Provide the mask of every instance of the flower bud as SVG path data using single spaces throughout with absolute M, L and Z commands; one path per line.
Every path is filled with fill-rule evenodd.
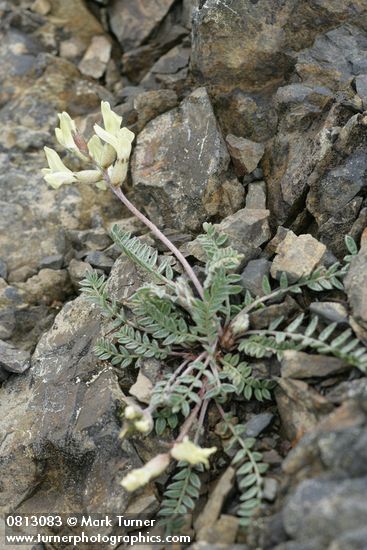
M 109 167 L 108 170 L 108 174 L 112 185 L 114 186 L 121 185 L 126 178 L 128 165 L 127 161 L 121 161 L 117 160 L 114 165 Z
M 101 178 L 101 173 L 97 170 L 85 170 L 77 172 L 76 171 L 75 175 L 78 181 L 84 183 L 94 183 L 98 182 Z

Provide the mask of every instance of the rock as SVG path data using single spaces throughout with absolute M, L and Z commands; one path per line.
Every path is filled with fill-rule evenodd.
M 236 88 L 226 93 L 220 93 L 216 94 L 214 105 L 216 114 L 223 131 L 224 135 L 233 134 L 257 142 L 265 142 L 275 135 L 277 128 L 278 119 L 276 110 L 272 99 L 272 95 L 265 92 L 261 94 L 253 94 L 245 93 L 242 89 Z
M 93 251 L 98 250 L 103 250 L 108 247 L 111 243 L 111 239 L 104 228 L 90 228 L 92 229 L 80 230 L 72 230 L 72 229 L 67 232 L 67 235 L 71 242 L 73 246 L 76 250 L 88 249 Z M 111 227 L 115 222 L 110 222 L 109 222 Z
M 235 470 L 230 465 L 219 479 L 204 508 L 198 517 L 194 525 L 198 540 L 207 540 L 212 530 L 217 523 L 223 504 L 233 487 L 235 478 Z
M 273 419 L 274 415 L 270 413 L 262 413 L 252 417 L 249 421 L 246 422 L 246 437 L 257 437 L 261 433 L 269 426 Z
M 142 284 L 147 282 L 147 275 L 145 271 L 141 270 L 125 255 L 121 255 L 114 264 L 109 277 L 106 288 L 112 298 L 119 302 L 123 302 L 133 295 Z
M 140 132 L 146 125 L 146 124 L 159 115 L 177 106 L 178 101 L 177 94 L 172 90 L 151 90 L 137 95 L 133 101 L 133 105 L 138 117 L 138 127 Z
M 285 4 L 267 4 L 238 0 L 228 3 L 207 0 L 193 14 L 193 72 L 198 79 L 223 88 L 236 87 L 249 91 L 276 84 L 286 78 L 294 67 L 294 59 L 291 54 L 292 49 L 297 51 L 312 44 L 317 34 L 339 26 L 343 22 L 365 12 L 365 2 L 360 1 L 352 6 L 345 0 L 329 3 L 323 2 L 310 5 L 300 4 L 294 0 Z M 323 82 L 321 72 L 328 63 L 330 68 L 334 65 L 340 70 L 346 63 L 345 57 L 354 55 L 357 59 L 362 55 L 358 52 L 357 43 L 349 46 L 348 38 L 335 29 L 328 34 L 335 33 L 335 54 L 332 45 L 325 44 L 325 51 L 319 54 L 320 66 L 317 76 L 319 81 Z M 360 46 L 364 45 L 361 38 Z M 301 27 L 299 21 L 304 21 Z M 326 57 L 326 63 L 321 63 Z M 336 79 L 338 74 L 334 69 Z
M 193 11 L 199 7 L 199 0 L 183 0 L 182 24 L 189 29 L 191 29 L 192 25 L 192 23 Z
M 97 79 L 101 78 L 105 72 L 110 59 L 112 46 L 110 41 L 104 35 L 93 37 L 91 42 L 82 59 L 78 66 L 82 74 Z
M 260 210 L 266 209 L 266 187 L 265 182 L 261 181 L 254 183 L 250 183 L 247 187 L 246 203 L 246 207 L 250 209 L 262 209 Z
M 352 309 L 353 316 L 357 322 L 361 324 L 366 330 L 367 326 L 367 269 L 367 232 L 364 230 L 361 241 L 361 247 L 356 257 L 352 260 L 349 271 L 345 279 L 345 286 Z
M 0 340 L 6 340 L 12 337 L 15 327 L 15 309 L 13 308 L 0 307 Z
M 79 298 L 65 306 L 56 319 L 53 327 L 41 340 L 32 359 L 32 368 L 23 376 L 10 379 L 1 387 L 1 432 L 8 435 L 1 448 L 2 461 L 1 478 L 2 492 L 1 511 L 16 510 L 20 513 L 35 513 L 46 508 L 70 512 L 81 507 L 89 513 L 112 513 L 116 510 L 123 512 L 127 507 L 130 498 L 119 483 L 129 467 L 139 467 L 141 463 L 132 445 L 126 440 L 121 446 L 119 413 L 123 403 L 123 395 L 119 387 L 116 376 L 110 368 L 101 368 L 93 352 L 93 347 L 100 332 L 100 313 L 83 298 Z M 63 488 L 62 492 L 53 484 L 55 479 L 59 480 Z M 14 478 L 18 481 L 15 487 Z M 108 462 L 108 472 L 105 466 Z
M 71 294 L 71 287 L 67 270 L 41 269 L 37 275 L 35 275 L 23 283 L 17 283 L 17 288 L 24 294 L 24 298 L 28 304 L 51 304 L 55 301 L 64 301 L 67 296 Z
M 309 307 L 310 311 L 318 316 L 322 317 L 328 321 L 332 323 L 344 324 L 348 322 L 348 312 L 346 308 L 343 304 L 339 303 L 331 302 L 312 302 Z
M 296 69 L 302 80 L 314 84 L 328 86 L 329 88 L 339 90 L 343 88 L 347 89 L 355 75 L 360 73 L 366 72 L 367 64 L 365 61 L 365 56 L 367 49 L 367 39 L 363 30 L 352 24 L 341 25 L 318 37 L 310 48 L 307 48 L 298 54 Z
M 265 149 L 263 144 L 254 142 L 246 139 L 229 134 L 226 138 L 227 146 L 238 176 L 241 177 L 254 171 L 262 158 Z
M 188 69 L 190 54 L 190 49 L 182 45 L 174 47 L 161 57 L 153 66 L 147 75 L 142 79 L 141 84 L 149 89 L 163 87 L 173 88 L 180 95 L 182 95 L 188 74 Z
M 4 260 L 0 259 L 0 278 L 4 279 L 5 280 L 7 279 L 8 271 L 6 262 Z
M 147 44 L 135 48 L 124 53 L 122 59 L 124 74 L 134 83 L 139 83 L 142 79 L 150 70 L 157 61 L 175 46 L 181 43 L 183 39 L 187 36 L 188 30 L 167 17 L 163 23 L 159 27 L 154 35 Z M 122 94 L 125 92 L 122 89 Z
M 266 477 L 264 481 L 263 494 L 263 498 L 269 502 L 273 502 L 276 498 L 279 489 L 279 485 L 278 481 L 274 478 Z
M 336 538 L 344 532 L 363 528 L 365 524 L 364 492 L 367 488 L 367 477 L 348 480 L 337 480 L 315 479 L 302 481 L 283 509 L 283 519 L 285 528 L 288 535 L 297 540 L 306 541 L 316 533 L 320 533 L 325 549 Z
M 236 249 L 241 253 L 248 254 L 248 250 L 256 248 L 260 246 L 270 238 L 271 234 L 268 221 L 269 215 L 269 211 L 265 210 L 244 208 L 229 216 L 220 223 L 215 226 L 218 232 L 228 236 L 228 245 Z
M 322 396 L 304 382 L 296 380 L 280 378 L 278 381 L 278 386 L 275 392 L 275 396 L 283 429 L 287 437 L 291 440 L 297 440 L 307 432 L 312 431 L 317 425 L 320 420 L 332 409 L 332 405 Z
M 32 11 L 39 14 L 44 16 L 48 14 L 51 10 L 51 5 L 49 1 L 50 0 L 35 0 L 31 7 Z
M 264 293 L 262 286 L 263 277 L 268 276 L 270 272 L 271 262 L 263 258 L 258 259 L 249 261 L 245 268 L 241 274 L 241 278 L 240 283 L 244 289 L 249 291 L 253 296 L 262 296 Z
M 159 225 L 163 224 L 183 230 L 193 231 L 198 230 L 206 217 L 216 215 L 225 216 L 236 210 L 242 202 L 243 190 L 238 181 L 228 179 L 226 173 L 229 163 L 229 156 L 219 131 L 208 95 L 204 88 L 200 88 L 188 96 L 179 107 L 159 116 L 150 122 L 139 135 L 131 166 L 134 189 L 140 201 L 144 201 L 144 205 L 150 216 Z
M 297 302 L 292 297 L 288 295 L 282 303 L 269 305 L 263 308 L 253 311 L 249 316 L 250 320 L 250 324 L 253 329 L 263 329 L 268 327 L 270 323 L 281 316 L 287 319 L 291 318 L 301 312 L 301 310 Z
M 36 269 L 33 268 L 28 266 L 23 266 L 17 269 L 16 269 L 9 274 L 8 279 L 9 283 L 13 283 L 24 282 L 31 277 L 37 273 Z
M 70 278 L 72 284 L 75 290 L 79 290 L 80 288 L 79 283 L 80 285 L 81 280 L 85 278 L 88 271 L 91 271 L 92 269 L 91 265 L 86 262 L 77 260 L 73 258 L 70 262 L 68 267 L 68 271 Z
M 108 9 L 111 28 L 124 50 L 127 51 L 140 46 L 149 37 L 166 15 L 173 4 L 174 0 L 158 0 L 153 4 L 148 0 L 139 0 L 133 5 L 127 0 L 114 0 Z
M 281 362 L 281 376 L 285 378 L 296 378 L 300 379 L 307 378 L 326 377 L 341 373 L 346 370 L 351 369 L 343 361 L 337 358 L 319 355 L 315 355 L 293 350 L 286 350 L 283 354 Z
M 5 342 L 0 340 L 0 368 L 12 373 L 20 374 L 26 371 L 30 366 L 30 353 L 16 348 Z
M 141 403 L 149 404 L 152 393 L 153 387 L 152 383 L 147 376 L 146 376 L 139 370 L 138 376 L 136 382 L 131 387 L 129 391 L 130 395 L 135 396 Z
M 308 234 L 296 236 L 293 232 L 288 232 L 284 240 L 278 246 L 276 250 L 276 255 L 271 268 L 271 275 L 275 278 L 279 278 L 282 272 L 285 272 L 291 281 L 295 281 L 304 276 L 310 275 L 312 272 L 321 262 L 327 247 Z
M 239 518 L 235 516 L 226 514 L 221 514 L 220 516 L 212 527 L 207 533 L 204 538 L 198 538 L 198 540 L 204 540 L 207 542 L 218 545 L 218 547 L 225 545 L 225 548 L 228 548 L 228 545 L 233 544 L 237 538 L 237 534 L 239 527 Z
M 357 76 L 355 80 L 355 84 L 357 93 L 361 99 L 363 103 L 363 107 L 365 111 L 367 108 L 367 74 L 362 74 L 358 76 Z
M 64 263 L 64 256 L 59 254 L 60 255 L 45 256 L 47 257 L 42 258 L 41 262 L 40 263 L 40 269 L 54 269 L 58 270 L 62 268 Z
M 85 258 L 85 262 L 95 268 L 100 269 L 106 273 L 110 272 L 112 267 L 114 264 L 114 260 L 109 257 L 108 255 L 103 252 L 99 251 L 94 251 L 87 254 Z

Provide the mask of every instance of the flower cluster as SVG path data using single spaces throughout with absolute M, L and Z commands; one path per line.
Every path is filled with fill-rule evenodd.
M 208 457 L 217 451 L 217 447 L 203 448 L 189 441 L 187 435 L 182 442 L 175 443 L 170 453 L 160 454 L 158 455 L 141 468 L 130 471 L 122 480 L 121 485 L 128 491 L 133 491 L 145 485 L 155 478 L 162 474 L 168 466 L 172 458 L 178 461 L 183 461 L 193 465 L 202 464 L 207 467 L 209 467 Z M 126 417 L 126 408 L 125 415 Z
M 73 153 L 85 162 L 89 162 L 94 168 L 75 172 L 67 168 L 56 151 L 48 147 L 44 148 L 49 167 L 42 170 L 46 182 L 55 189 L 65 184 L 71 184 L 75 182 L 94 183 L 98 188 L 107 189 L 106 182 L 114 186 L 119 186 L 126 178 L 128 167 L 128 162 L 131 152 L 131 146 L 135 134 L 126 128 L 121 128 L 122 117 L 113 112 L 108 102 L 102 101 L 101 110 L 104 128 L 97 124 L 93 125 L 95 133 L 87 143 L 79 132 L 73 119 L 65 112 L 59 114 L 59 128 L 54 129 L 57 140 L 61 146 Z
M 151 415 L 147 409 L 144 411 L 136 405 L 127 405 L 124 411 L 124 417 L 128 423 L 128 429 L 132 428 L 142 433 L 147 434 L 152 430 L 153 426 L 153 420 Z

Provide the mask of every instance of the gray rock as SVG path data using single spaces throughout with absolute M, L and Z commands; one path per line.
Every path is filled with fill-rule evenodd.
M 266 185 L 264 181 L 260 181 L 255 183 L 250 183 L 247 187 L 246 203 L 246 207 L 252 209 L 266 209 Z
M 345 531 L 356 530 L 365 527 L 365 492 L 367 488 L 367 477 L 348 480 L 336 480 L 314 479 L 301 482 L 295 492 L 289 499 L 283 511 L 283 519 L 285 528 L 288 535 L 301 541 L 307 540 L 316 533 L 320 533 L 326 547 L 336 538 Z
M 257 142 L 266 142 L 276 134 L 278 118 L 276 110 L 271 98 L 268 94 L 255 94 L 245 93 L 242 89 L 236 88 L 226 93 L 217 93 L 215 100 L 215 111 L 223 131 L 224 135 L 233 134 Z
M 60 255 L 45 256 L 47 257 L 42 258 L 41 262 L 40 263 L 40 269 L 44 269 L 46 268 L 51 269 L 55 269 L 57 270 L 62 268 L 64 263 L 64 256 L 59 254 Z
M 153 4 L 148 0 L 138 0 L 133 5 L 127 0 L 114 0 L 108 9 L 111 28 L 124 50 L 130 50 L 144 43 L 168 12 L 173 4 L 174 0 L 158 0 Z
M 102 35 L 100 36 L 94 36 L 81 61 L 78 66 L 82 74 L 97 79 L 101 78 L 105 72 L 110 59 L 112 46 L 111 41 Z
M 345 24 L 333 29 L 328 32 L 317 37 L 314 43 L 311 47 L 304 50 L 299 54 L 296 69 L 302 80 L 312 84 L 328 86 L 331 89 L 347 89 L 355 74 L 366 71 L 361 62 L 365 57 L 367 49 L 367 39 L 364 31 L 356 26 L 349 24 Z M 347 2 L 343 2 L 344 8 Z
M 287 378 L 296 378 L 300 379 L 331 376 L 342 372 L 346 370 L 350 369 L 343 361 L 337 358 L 318 355 L 314 355 L 294 350 L 286 350 L 283 354 L 281 362 L 281 376 Z
M 123 402 L 123 395 L 119 387 L 116 376 L 110 368 L 102 368 L 94 355 L 93 348 L 100 333 L 100 313 L 81 297 L 67 304 L 59 314 L 52 329 L 40 340 L 32 360 L 32 369 L 23 376 L 8 381 L 0 388 L 1 432 L 7 433 L 6 444 L 2 446 L 2 467 L 0 475 L 2 490 L 1 511 L 16 510 L 20 513 L 32 513 L 41 509 L 63 510 L 66 514 L 81 508 L 91 513 L 111 513 L 116 510 L 125 511 L 130 498 L 119 483 L 129 467 L 140 467 L 141 463 L 131 443 L 119 440 L 120 426 L 119 415 Z M 64 489 L 60 492 L 53 484 L 52 479 L 59 479 Z M 108 462 L 108 472 L 105 467 Z
M 274 278 L 279 278 L 284 271 L 292 282 L 303 276 L 309 275 L 320 263 L 326 250 L 326 246 L 315 239 L 315 238 L 308 234 L 296 236 L 293 232 L 288 232 L 284 240 L 278 246 L 276 250 L 276 255 L 271 268 L 271 273 Z
M 80 230 L 72 230 L 72 229 L 67 232 L 67 235 L 71 242 L 74 247 L 78 250 L 86 248 L 90 250 L 102 250 L 108 247 L 111 243 L 111 239 L 104 228 L 90 228 L 92 229 Z
M 362 527 L 358 529 L 353 529 L 344 533 L 335 540 L 332 543 L 329 547 L 329 550 L 343 550 L 347 549 L 354 550 L 366 550 L 367 531 L 367 527 Z
M 349 271 L 345 279 L 345 286 L 352 309 L 353 315 L 357 322 L 361 324 L 365 328 L 367 328 L 367 243 L 366 232 L 364 232 L 359 253 L 352 261 Z
M 294 61 L 288 51 L 292 49 L 297 51 L 313 43 L 317 34 L 341 24 L 345 20 L 364 13 L 365 5 L 362 0 L 352 7 L 348 1 L 314 3 L 310 5 L 291 1 L 286 4 L 273 3 L 265 4 L 258 2 L 235 0 L 229 3 L 215 0 L 207 0 L 194 12 L 193 23 L 193 72 L 200 80 L 224 87 L 239 87 L 245 90 L 258 89 L 274 82 L 279 82 L 291 71 Z M 334 32 L 339 55 L 328 52 L 333 47 L 326 43 L 321 61 L 327 60 L 319 69 L 318 78 L 322 81 L 321 71 L 327 63 L 336 65 L 340 71 L 344 67 L 343 63 L 349 52 L 362 57 L 355 44 L 354 49 L 345 54 L 345 50 L 349 45 L 346 38 L 336 28 Z M 301 27 L 297 24 L 300 20 L 305 22 Z M 334 78 L 340 78 L 338 71 Z
M 15 373 L 20 374 L 26 371 L 30 366 L 30 353 L 16 348 L 9 344 L 5 342 L 0 340 L 0 367 L 5 370 L 11 373 Z
M 206 89 L 200 88 L 187 97 L 178 108 L 161 115 L 149 123 L 139 135 L 131 166 L 134 189 L 139 200 L 143 202 L 150 216 L 159 225 L 163 224 L 183 230 L 198 230 L 205 219 L 209 216 L 219 215 L 223 217 L 235 211 L 241 204 L 243 197 L 243 189 L 237 180 L 227 178 L 226 173 L 229 163 L 229 156 L 217 125 Z
M 94 251 L 87 254 L 85 258 L 85 262 L 91 265 L 92 267 L 103 270 L 105 273 L 109 273 L 115 261 L 108 256 L 108 255 L 103 252 L 99 251 Z
M 0 278 L 1 278 L 5 280 L 7 279 L 8 271 L 6 262 L 2 259 L 0 259 Z
M 174 88 L 181 96 L 185 81 L 188 75 L 188 69 L 190 54 L 190 48 L 180 45 L 174 47 L 161 57 L 153 66 L 146 76 L 142 79 L 141 84 L 149 89 L 163 87 Z
M 355 83 L 357 92 L 362 101 L 364 110 L 366 110 L 367 108 L 367 74 L 363 74 L 356 77 Z
M 348 312 L 346 308 L 343 304 L 334 302 L 312 302 L 309 307 L 311 312 L 333 323 L 335 322 L 339 324 L 348 323 Z
M 264 153 L 265 148 L 263 144 L 254 142 L 246 139 L 229 134 L 226 138 L 227 146 L 238 176 L 241 177 L 254 171 L 257 167 Z
M 263 258 L 259 258 L 261 259 L 250 260 L 241 274 L 241 279 L 240 284 L 254 296 L 260 296 L 264 294 L 262 286 L 263 277 L 270 274 L 271 262 Z
M 271 236 L 269 224 L 269 211 L 265 210 L 244 208 L 238 211 L 234 214 L 224 219 L 221 223 L 216 225 L 217 231 L 228 236 L 227 244 L 245 255 L 245 260 L 254 257 L 254 251 L 268 240 Z
M 256 415 L 246 422 L 246 436 L 251 437 L 257 437 L 261 433 L 269 426 L 273 419 L 274 415 L 270 413 L 262 413 L 257 415 Z
M 25 282 L 17 283 L 16 286 L 22 293 L 26 302 L 31 305 L 40 304 L 44 304 L 51 305 L 54 301 L 63 302 L 72 292 L 71 286 L 67 270 L 44 269 L 40 270 L 37 274 L 30 278 Z
M 278 481 L 274 478 L 266 477 L 264 481 L 263 494 L 264 499 L 268 501 L 273 502 L 276 498 L 279 489 L 279 485 Z
M 6 340 L 12 337 L 15 327 L 15 308 L 0 307 L 0 340 Z
M 278 410 L 282 423 L 282 429 L 290 441 L 297 440 L 306 433 L 313 431 L 322 419 L 331 411 L 333 407 L 328 400 L 311 387 L 301 380 L 295 380 L 288 378 L 280 378 L 275 393 Z
M 286 320 L 300 313 L 301 311 L 299 306 L 292 296 L 288 295 L 283 302 L 272 304 L 254 311 L 249 316 L 250 320 L 250 324 L 253 329 L 263 329 L 268 327 L 270 323 L 281 316 L 283 316 Z
M 73 258 L 70 262 L 68 267 L 68 271 L 71 281 L 73 285 L 76 290 L 81 290 L 79 285 L 82 279 L 86 277 L 87 272 L 92 270 L 92 266 L 86 262 L 77 260 Z

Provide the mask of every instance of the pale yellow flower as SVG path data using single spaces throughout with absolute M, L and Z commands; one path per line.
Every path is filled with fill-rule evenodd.
M 172 457 L 179 461 L 184 461 L 194 465 L 202 463 L 208 468 L 209 464 L 208 457 L 217 451 L 217 447 L 206 448 L 202 448 L 189 441 L 188 437 L 185 437 L 181 443 L 177 443 L 172 447 L 171 453 Z
M 101 101 L 101 109 L 103 120 L 104 126 L 106 131 L 112 134 L 116 134 L 120 129 L 122 121 L 122 117 L 112 111 L 109 102 L 105 101 Z
M 130 471 L 123 479 L 121 482 L 121 484 L 125 490 L 131 492 L 145 485 L 151 481 L 151 480 L 160 475 L 165 471 L 169 464 L 170 458 L 169 454 L 159 454 L 154 458 L 147 463 L 144 467 Z
M 63 112 L 58 114 L 59 119 L 60 123 L 60 128 L 55 128 L 55 134 L 58 141 L 63 147 L 70 149 L 78 149 L 74 141 L 73 135 L 77 132 L 76 126 L 74 121 L 67 112 Z
M 105 168 L 111 165 L 116 159 L 116 152 L 112 146 L 108 144 L 103 144 L 98 136 L 94 135 L 88 142 L 88 149 L 91 156 L 98 166 Z
M 107 171 L 112 185 L 120 185 L 126 178 L 128 168 L 128 164 L 126 160 L 121 161 L 117 160 L 114 164 L 115 165 L 110 166 Z
M 76 172 L 75 175 L 77 179 L 77 181 L 84 183 L 96 183 L 100 181 L 101 179 L 101 173 L 97 170 L 84 170 L 82 171 Z
M 98 137 L 104 141 L 112 146 L 116 152 L 118 160 L 120 160 L 129 158 L 131 151 L 131 144 L 135 136 L 131 131 L 126 128 L 122 128 L 114 134 L 108 132 L 98 125 L 96 123 L 94 126 L 94 130 Z
M 44 147 L 44 149 L 49 166 L 49 168 L 43 169 L 42 172 L 44 176 L 45 181 L 54 188 L 57 189 L 64 184 L 70 184 L 76 181 L 77 179 L 75 175 L 71 170 L 66 167 L 60 157 L 56 151 L 48 147 Z

